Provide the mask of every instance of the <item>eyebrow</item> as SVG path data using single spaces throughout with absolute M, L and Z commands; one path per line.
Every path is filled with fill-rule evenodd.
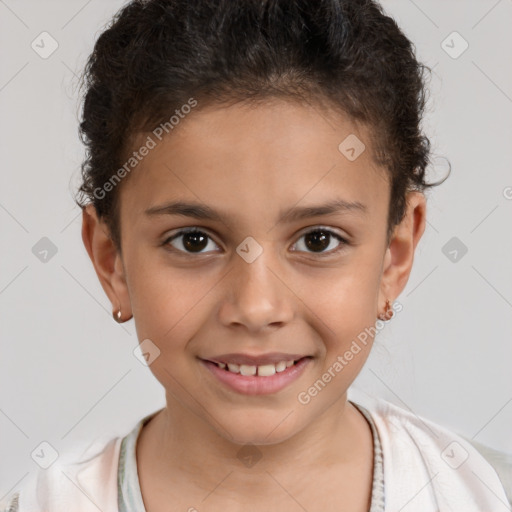
M 359 201 L 352 202 L 341 199 L 336 199 L 327 203 L 320 205 L 301 207 L 296 206 L 284 211 L 281 211 L 278 219 L 278 223 L 298 221 L 312 217 L 340 213 L 353 213 L 367 215 L 368 211 L 367 207 Z M 205 220 L 221 221 L 229 216 L 221 213 L 204 204 L 190 202 L 176 201 L 152 207 L 144 211 L 147 216 L 172 215 L 176 215 Z

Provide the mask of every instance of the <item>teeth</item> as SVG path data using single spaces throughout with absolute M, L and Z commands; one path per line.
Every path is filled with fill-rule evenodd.
M 285 361 L 281 361 L 275 365 L 275 368 L 276 372 L 281 372 L 285 370 L 288 366 L 288 364 L 290 361 L 286 362 Z M 289 366 L 293 365 L 293 361 L 291 361 L 291 362 L 291 365 Z
M 281 361 L 275 364 L 269 364 L 257 366 L 251 365 L 240 365 L 233 363 L 215 363 L 221 368 L 234 373 L 239 373 L 244 376 L 254 376 L 256 375 L 264 377 L 271 376 L 284 370 L 294 365 L 295 361 L 291 360 L 287 361 Z
M 256 375 L 257 369 L 259 367 L 255 366 L 245 365 L 240 365 L 240 374 L 246 376 L 251 376 Z
M 276 365 L 272 364 L 270 364 L 266 365 L 258 366 L 258 376 L 270 376 L 275 374 L 277 370 Z

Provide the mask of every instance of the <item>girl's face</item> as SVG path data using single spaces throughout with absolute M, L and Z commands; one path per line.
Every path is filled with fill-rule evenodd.
M 225 108 L 209 108 L 189 114 L 162 141 L 150 134 L 156 145 L 138 164 L 122 186 L 120 206 L 122 255 L 113 253 L 112 274 L 102 280 L 115 308 L 120 305 L 124 317 L 134 316 L 138 337 L 150 354 L 150 369 L 165 388 L 169 409 L 185 422 L 201 420 L 225 439 L 239 443 L 273 444 L 291 437 L 321 418 L 342 410 L 348 388 L 358 374 L 370 353 L 374 325 L 388 298 L 391 304 L 406 284 L 415 247 L 424 229 L 424 198 L 418 193 L 416 215 L 409 214 L 388 248 L 385 239 L 390 190 L 387 174 L 372 163 L 368 134 L 346 119 L 334 118 L 319 109 L 277 100 L 253 107 L 241 104 Z M 258 356 L 277 352 L 287 354 L 283 360 L 308 356 L 298 375 L 277 391 L 262 393 L 250 386 L 234 389 L 215 374 L 206 362 L 233 353 Z M 191 236 L 181 232 L 192 228 L 201 232 Z M 319 211 L 334 204 L 328 213 Z M 180 212 L 171 204 L 180 202 Z M 147 142 L 147 133 L 139 141 Z

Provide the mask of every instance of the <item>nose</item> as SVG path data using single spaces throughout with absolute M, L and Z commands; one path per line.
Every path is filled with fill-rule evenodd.
M 257 259 L 250 263 L 237 255 L 233 264 L 234 266 L 229 274 L 225 284 L 223 297 L 219 311 L 220 320 L 226 327 L 244 329 L 252 334 L 274 329 L 286 325 L 293 317 L 293 293 L 286 284 L 283 273 L 275 262 L 266 256 L 271 249 L 266 249 Z

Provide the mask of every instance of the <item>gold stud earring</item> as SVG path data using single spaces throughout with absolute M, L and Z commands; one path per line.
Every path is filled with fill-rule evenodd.
M 114 312 L 113 311 L 113 315 L 114 321 L 115 319 L 117 323 L 122 323 L 122 318 L 121 309 L 120 306 L 117 312 L 118 313 Z
M 392 309 L 390 306 L 390 301 L 387 299 L 386 298 L 385 311 L 384 313 L 379 315 L 378 318 L 383 321 L 391 319 L 394 315 L 394 311 L 392 312 Z M 390 315 L 389 313 L 391 312 L 393 313 Z

